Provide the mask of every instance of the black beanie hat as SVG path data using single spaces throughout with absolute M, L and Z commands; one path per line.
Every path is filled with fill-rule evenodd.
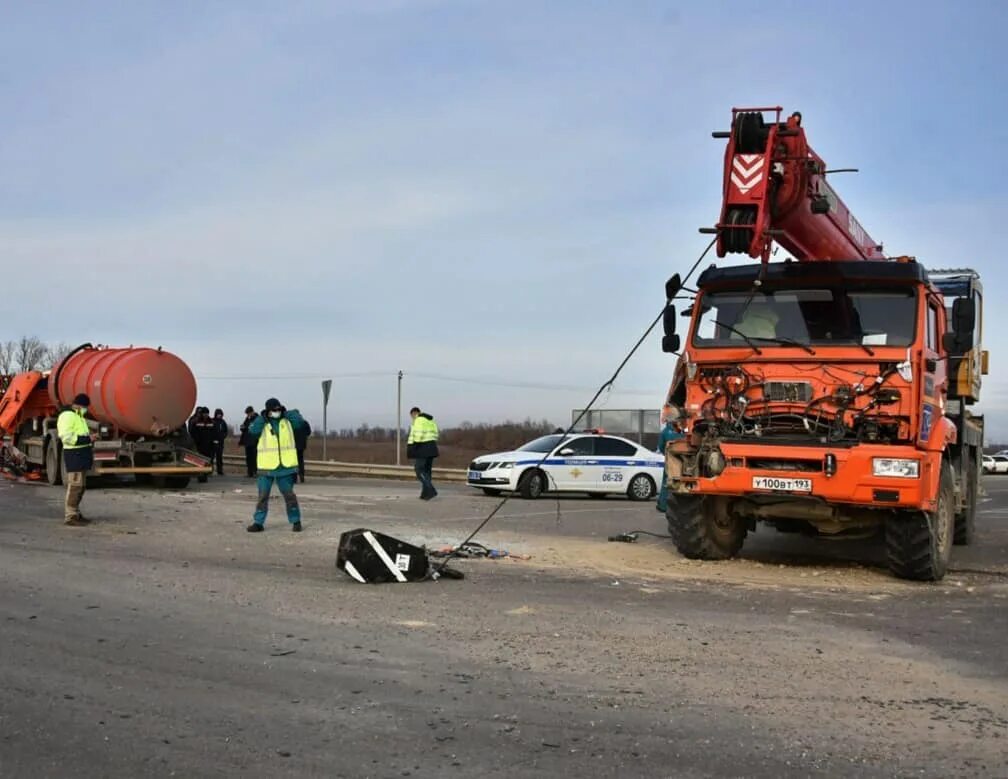
M 84 406 L 90 406 L 90 399 L 88 395 L 83 393 L 79 393 L 81 394 L 76 395 L 73 401 L 73 405 Z

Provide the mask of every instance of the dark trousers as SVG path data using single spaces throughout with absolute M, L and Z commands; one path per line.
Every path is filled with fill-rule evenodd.
M 216 471 L 218 475 L 223 475 L 224 442 L 216 442 L 215 447 L 215 455 Z
M 258 497 L 253 520 L 256 524 L 264 525 L 268 512 L 270 493 L 275 482 L 284 500 L 287 514 L 288 521 L 292 524 L 300 522 L 301 518 L 298 500 L 293 490 L 295 475 L 291 474 L 280 476 L 272 476 L 267 474 L 258 476 L 257 484 L 258 488 Z
M 298 475 L 301 483 L 305 483 L 305 449 L 297 449 L 298 469 Z
M 252 477 L 256 476 L 257 470 L 257 446 L 245 446 L 245 455 L 247 476 Z
M 197 451 L 204 457 L 208 459 L 211 470 L 213 470 L 215 459 L 215 444 L 211 442 L 207 443 L 202 443 L 197 445 Z M 197 480 L 201 483 L 205 483 L 208 479 L 207 475 L 204 474 L 197 477 Z
M 434 457 L 427 457 L 425 458 L 417 458 L 415 461 L 415 470 L 417 478 L 420 481 L 422 489 L 420 498 L 428 498 L 436 496 L 437 492 L 432 483 L 432 470 Z

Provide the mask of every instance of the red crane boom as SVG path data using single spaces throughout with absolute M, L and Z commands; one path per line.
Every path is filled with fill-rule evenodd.
M 734 109 L 731 132 L 713 132 L 715 138 L 729 138 L 725 156 L 722 212 L 716 228 L 718 257 L 733 253 L 747 254 L 766 263 L 774 240 L 800 261 L 863 260 L 883 260 L 882 247 L 872 239 L 826 181 L 826 164 L 809 146 L 797 112 L 781 122 L 782 107 Z M 769 124 L 765 121 L 764 112 L 775 113 L 775 120 Z

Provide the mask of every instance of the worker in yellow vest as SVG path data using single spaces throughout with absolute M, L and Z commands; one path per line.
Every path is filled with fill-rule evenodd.
M 438 426 L 431 415 L 423 412 L 417 407 L 413 407 L 410 412 L 412 421 L 407 441 L 407 458 L 415 460 L 415 472 L 422 488 L 420 499 L 425 500 L 430 500 L 438 494 L 432 483 L 432 474 L 433 460 L 440 455 L 437 443 L 439 436 Z
M 93 468 L 93 443 L 97 436 L 90 429 L 85 418 L 90 402 L 89 396 L 82 393 L 75 397 L 71 406 L 60 413 L 57 419 L 57 434 L 63 449 L 63 463 L 66 475 L 65 524 L 71 526 L 83 526 L 89 521 L 82 515 L 79 508 L 85 489 L 85 473 Z M 53 441 L 50 446 L 57 445 Z
M 251 440 L 258 438 L 257 449 L 257 475 L 258 497 L 253 521 L 247 528 L 247 532 L 262 532 L 267 515 L 270 495 L 275 482 L 284 500 L 288 519 L 293 532 L 300 532 L 302 528 L 300 509 L 294 490 L 294 483 L 298 470 L 298 461 L 294 430 L 304 422 L 298 410 L 287 411 L 276 397 L 266 400 L 265 408 L 249 425 L 247 432 Z

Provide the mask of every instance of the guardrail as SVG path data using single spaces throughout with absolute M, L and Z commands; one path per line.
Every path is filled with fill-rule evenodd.
M 400 479 L 411 480 L 417 478 L 412 466 L 404 466 L 327 461 L 305 460 L 305 469 L 307 474 L 329 476 L 353 476 L 375 478 Z M 444 468 L 433 468 L 432 475 L 434 481 L 465 482 L 467 478 L 467 471 L 462 469 Z M 224 455 L 225 464 L 245 468 L 245 458 L 241 455 Z

